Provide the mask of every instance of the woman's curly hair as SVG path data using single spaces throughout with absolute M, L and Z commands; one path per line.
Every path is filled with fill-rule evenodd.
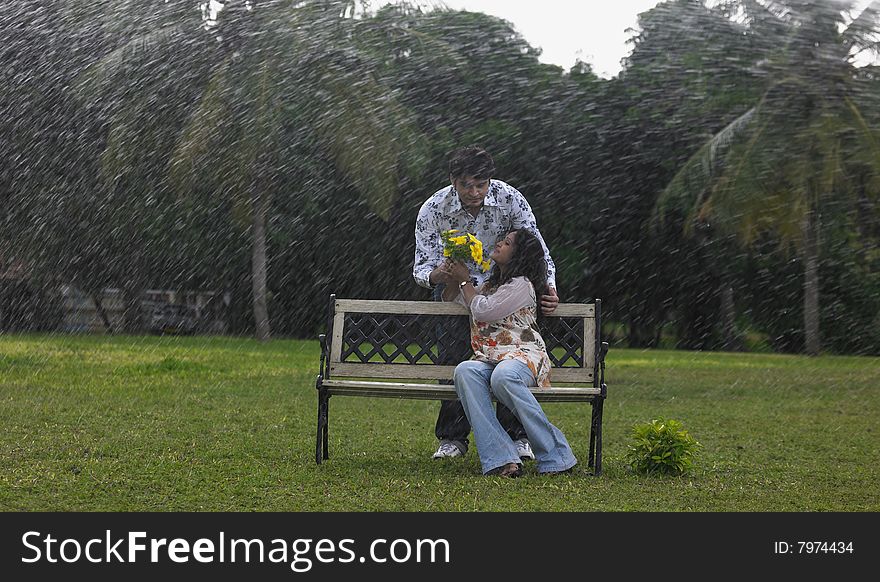
M 547 292 L 547 266 L 543 247 L 535 234 L 525 228 L 521 228 L 515 231 L 514 250 L 513 255 L 503 274 L 499 265 L 495 264 L 487 282 L 487 289 L 493 290 L 510 281 L 515 277 L 524 276 L 531 282 L 535 290 L 538 305 L 537 314 L 539 319 L 541 318 L 540 297 Z

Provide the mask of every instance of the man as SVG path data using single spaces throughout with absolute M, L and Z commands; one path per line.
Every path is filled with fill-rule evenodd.
M 535 217 L 527 201 L 519 191 L 502 181 L 491 178 L 495 171 L 494 161 L 488 152 L 478 146 L 469 146 L 453 151 L 449 160 L 449 176 L 451 184 L 433 194 L 421 207 L 417 216 L 415 232 L 416 244 L 413 277 L 419 285 L 433 290 L 435 300 L 440 300 L 443 288 L 451 282 L 442 268 L 445 261 L 440 233 L 453 228 L 462 233 L 471 233 L 481 240 L 484 249 L 492 249 L 497 241 L 513 230 L 524 227 L 533 232 L 541 243 L 548 266 L 549 294 L 541 296 L 540 303 L 544 314 L 551 314 L 558 305 L 555 278 L 555 266 L 537 226 Z M 440 441 L 437 451 L 432 456 L 436 459 L 460 456 L 467 452 L 470 427 L 459 400 L 442 401 L 434 433 Z M 495 413 L 516 446 L 521 459 L 535 459 L 525 431 L 518 419 L 499 402 Z M 474 284 L 479 287 L 489 276 L 470 261 L 468 265 Z M 456 364 L 470 356 L 449 353 L 440 346 L 443 363 Z M 456 341 L 466 347 L 468 343 L 468 331 Z

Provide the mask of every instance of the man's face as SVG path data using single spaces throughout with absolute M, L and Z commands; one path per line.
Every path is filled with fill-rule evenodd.
M 473 176 L 465 176 L 461 178 L 452 178 L 452 184 L 459 196 L 462 206 L 469 211 L 479 210 L 488 192 L 490 182 L 490 178 L 476 178 Z

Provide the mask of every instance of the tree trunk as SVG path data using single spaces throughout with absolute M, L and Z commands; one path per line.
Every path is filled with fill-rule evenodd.
M 255 334 L 257 339 L 261 341 L 268 341 L 271 336 L 267 303 L 267 258 L 266 225 L 268 210 L 268 194 L 260 188 L 259 184 L 253 184 L 252 189 L 252 279 L 253 309 L 255 321 Z
M 821 349 L 820 338 L 819 307 L 819 273 L 818 269 L 819 257 L 819 225 L 812 211 L 804 221 L 804 264 L 805 268 L 804 291 L 804 316 L 805 350 L 808 355 L 815 356 L 819 354 Z
M 628 328 L 628 347 L 633 349 L 656 348 L 655 341 L 657 325 L 645 324 L 643 320 L 630 320 Z
M 732 285 L 725 280 L 721 285 L 720 291 L 722 338 L 722 349 L 728 351 L 739 351 L 741 347 L 738 340 L 735 319 L 735 310 L 734 293 Z
M 141 308 L 141 299 L 143 295 L 143 291 L 131 285 L 125 285 L 123 288 L 123 299 L 124 303 L 123 322 L 124 329 L 126 333 L 136 334 L 144 332 L 144 320 Z

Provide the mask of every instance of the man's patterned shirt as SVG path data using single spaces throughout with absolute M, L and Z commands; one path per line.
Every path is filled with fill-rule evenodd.
M 548 266 L 548 284 L 556 288 L 555 267 L 546 245 L 538 229 L 534 215 L 526 199 L 518 190 L 502 181 L 492 179 L 483 205 L 475 218 L 461 205 L 459 196 L 451 184 L 433 194 L 421 207 L 417 216 L 415 231 L 416 246 L 413 273 L 414 280 L 423 287 L 431 288 L 429 274 L 444 261 L 442 241 L 440 235 L 443 230 L 455 229 L 462 233 L 472 233 L 482 242 L 486 259 L 497 241 L 511 231 L 523 227 L 535 233 L 543 248 Z M 489 277 L 489 272 L 483 272 L 475 263 L 467 262 L 474 283 L 479 287 Z

